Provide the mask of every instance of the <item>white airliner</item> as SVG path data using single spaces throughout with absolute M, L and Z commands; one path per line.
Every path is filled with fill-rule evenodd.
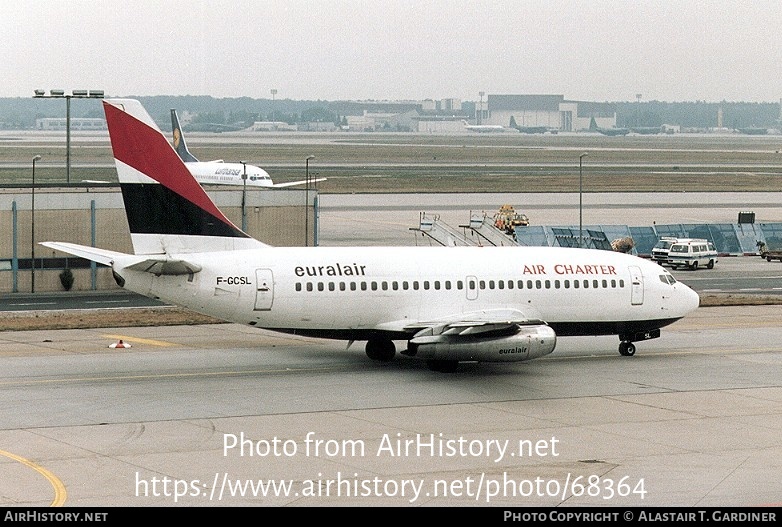
M 227 185 L 244 185 L 246 180 L 246 186 L 280 188 L 307 184 L 307 180 L 284 183 L 274 184 L 269 174 L 260 167 L 244 163 L 226 162 L 222 160 L 206 161 L 200 161 L 188 150 L 175 108 L 171 110 L 172 130 L 174 148 L 186 166 L 200 184 Z M 326 178 L 311 178 L 309 184 L 326 180 Z
M 477 132 L 483 133 L 502 132 L 517 132 L 518 130 L 511 128 L 507 128 L 503 126 L 499 125 L 470 125 L 467 120 L 462 120 L 467 130 Z
M 367 341 L 366 354 L 374 360 L 389 361 L 396 355 L 395 341 L 407 341 L 402 354 L 426 360 L 433 371 L 454 371 L 460 361 L 514 362 L 545 356 L 554 350 L 558 337 L 580 335 L 619 335 L 621 355 L 634 355 L 634 342 L 659 337 L 661 329 L 698 308 L 699 296 L 656 263 L 628 254 L 601 250 L 552 247 L 273 247 L 249 237 L 223 215 L 190 173 L 140 103 L 131 99 L 112 99 L 103 102 L 132 240 L 134 255 L 62 242 L 45 242 L 41 245 L 110 266 L 117 282 L 126 289 L 231 322 L 292 334 L 352 341 Z

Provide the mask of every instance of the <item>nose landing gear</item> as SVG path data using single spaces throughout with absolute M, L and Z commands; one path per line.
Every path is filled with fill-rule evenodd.
M 627 341 L 622 341 L 619 346 L 619 351 L 620 355 L 625 356 L 633 356 L 636 351 L 635 345 L 631 342 Z

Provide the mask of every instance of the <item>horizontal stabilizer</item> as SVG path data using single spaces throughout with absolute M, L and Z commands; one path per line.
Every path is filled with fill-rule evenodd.
M 155 258 L 147 256 L 139 256 L 75 244 L 63 242 L 41 242 L 40 244 L 47 247 L 80 257 L 114 268 L 119 268 L 151 273 L 157 275 L 183 275 L 196 273 L 201 270 L 201 266 L 181 260 L 176 260 L 163 257 Z
M 40 245 L 90 260 L 110 267 L 118 258 L 129 256 L 123 253 L 112 251 L 65 242 L 40 242 Z

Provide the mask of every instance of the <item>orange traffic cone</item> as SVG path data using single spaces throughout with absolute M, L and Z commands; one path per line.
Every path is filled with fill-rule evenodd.
M 130 344 L 126 343 L 125 344 L 121 338 L 118 342 L 114 343 L 109 346 L 111 348 L 130 348 L 131 346 Z

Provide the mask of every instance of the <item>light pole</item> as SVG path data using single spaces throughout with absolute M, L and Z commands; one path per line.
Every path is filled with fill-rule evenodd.
M 308 246 L 309 218 L 309 190 L 310 186 L 309 171 L 309 161 L 316 157 L 313 155 L 309 155 L 305 160 L 305 247 Z
M 71 94 L 65 94 L 64 90 L 50 90 L 49 95 L 45 95 L 45 90 L 35 90 L 34 98 L 66 98 L 66 182 L 70 184 L 70 169 L 71 165 L 70 158 L 70 104 L 72 98 L 97 98 L 101 99 L 105 96 L 103 90 L 73 90 Z
M 246 224 L 246 184 L 247 178 L 246 165 L 246 161 L 239 161 L 243 166 L 243 170 L 242 179 L 243 183 L 242 202 L 241 208 L 242 222 L 242 230 L 246 232 L 247 229 Z
M 479 110 L 477 118 L 477 124 L 480 125 L 482 124 L 483 104 L 482 100 L 485 93 L 484 91 L 479 91 L 480 101 L 479 106 Z
M 276 121 L 275 120 L 275 97 L 278 91 L 277 89 L 271 89 L 272 98 L 273 102 L 272 107 L 272 122 Z
M 582 213 L 583 205 L 583 201 L 582 197 L 583 191 L 583 181 L 582 172 L 583 158 L 589 154 L 585 152 L 579 155 L 579 248 L 581 248 L 583 244 L 583 217 Z
M 35 169 L 36 161 L 41 159 L 41 155 L 37 155 L 32 158 L 32 173 L 31 196 L 31 292 L 35 293 L 35 253 L 34 249 L 35 247 L 35 224 L 34 220 L 35 208 Z
M 639 94 L 636 94 L 637 103 L 636 108 L 636 127 L 640 127 L 640 101 L 642 97 L 642 94 L 638 93 Z

